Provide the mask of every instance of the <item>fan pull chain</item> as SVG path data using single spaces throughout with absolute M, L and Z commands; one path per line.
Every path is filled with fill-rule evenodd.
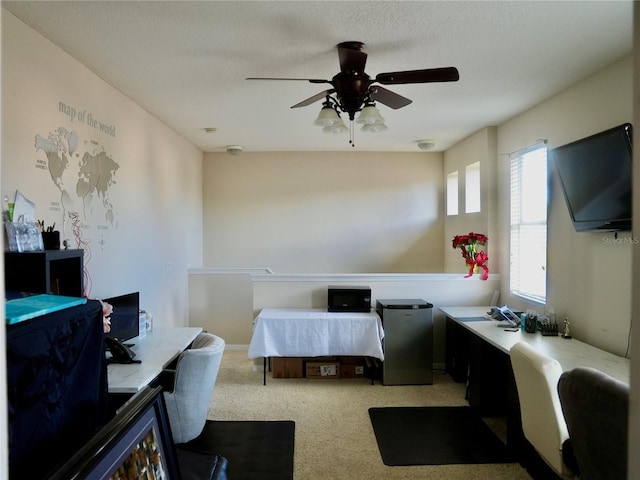
M 354 137 L 354 123 L 352 119 L 350 122 L 350 138 L 349 142 L 353 148 L 355 148 Z

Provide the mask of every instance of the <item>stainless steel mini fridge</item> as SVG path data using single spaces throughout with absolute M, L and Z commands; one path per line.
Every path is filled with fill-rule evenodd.
M 417 385 L 433 383 L 433 305 L 421 299 L 393 299 L 391 300 L 377 300 L 376 311 L 381 318 L 385 334 L 383 344 L 384 348 L 383 379 L 383 385 Z

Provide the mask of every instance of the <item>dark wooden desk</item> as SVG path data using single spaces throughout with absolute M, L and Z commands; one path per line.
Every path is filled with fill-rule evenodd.
M 531 334 L 520 331 L 514 332 L 506 331 L 498 326 L 499 322 L 484 318 L 491 307 L 485 306 L 475 307 L 440 307 L 446 317 L 446 369 L 455 382 L 467 382 L 467 396 L 470 406 L 478 410 L 482 416 L 502 416 L 507 418 L 507 445 L 512 452 L 519 456 L 524 440 L 521 424 L 519 400 L 515 380 L 511 366 L 509 352 L 512 346 L 521 341 L 529 344 L 541 353 L 557 360 L 565 371 L 580 366 L 592 367 L 628 384 L 630 377 L 630 363 L 628 359 L 610 353 L 574 339 L 567 340 L 559 336 L 543 336 L 538 333 Z

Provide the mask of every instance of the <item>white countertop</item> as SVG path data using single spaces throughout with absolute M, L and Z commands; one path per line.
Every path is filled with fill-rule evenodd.
M 170 327 L 166 328 L 156 328 L 142 337 L 135 337 L 125 342 L 127 344 L 134 344 L 132 349 L 136 354 L 135 359 L 142 363 L 122 364 L 111 363 L 107 367 L 109 393 L 136 393 L 147 385 L 157 377 L 165 366 L 190 345 L 197 335 L 203 330 L 199 327 Z
M 471 307 L 440 307 L 441 311 L 447 316 L 502 351 L 508 354 L 514 344 L 521 341 L 528 343 L 541 353 L 557 360 L 565 371 L 580 366 L 596 368 L 613 377 L 628 384 L 630 380 L 630 363 L 629 359 L 613 354 L 575 339 L 564 339 L 561 335 L 555 336 L 543 336 L 538 332 L 531 334 L 520 330 L 516 332 L 506 331 L 498 326 L 499 322 L 488 318 L 489 306 L 475 306 Z M 464 321 L 465 319 L 483 317 L 487 317 L 487 320 Z

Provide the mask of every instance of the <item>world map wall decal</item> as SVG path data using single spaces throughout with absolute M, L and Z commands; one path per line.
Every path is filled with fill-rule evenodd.
M 64 220 L 66 223 L 69 211 L 79 211 L 85 221 L 99 208 L 103 210 L 103 220 L 111 226 L 117 227 L 116 212 L 110 197 L 110 188 L 116 183 L 115 178 L 119 165 L 105 150 L 94 141 L 81 142 L 78 134 L 63 127 L 59 127 L 49 133 L 46 138 L 40 135 L 35 135 L 35 145 L 36 151 L 43 151 L 46 157 L 46 166 L 43 161 L 42 167 L 47 169 L 54 184 L 60 192 L 60 203 Z M 84 151 L 78 150 L 82 143 Z

